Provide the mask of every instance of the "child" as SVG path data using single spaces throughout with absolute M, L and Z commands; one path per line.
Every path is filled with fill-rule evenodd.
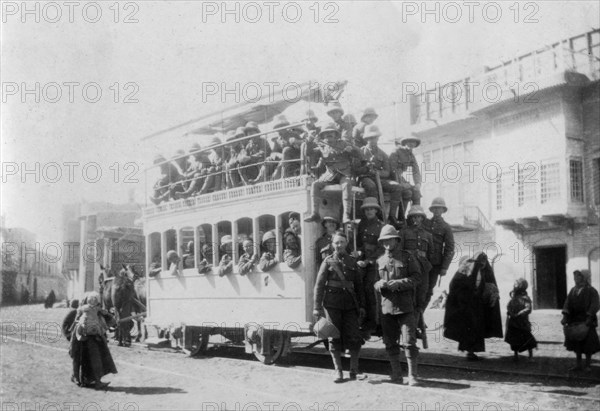
M 531 332 L 531 324 L 528 317 L 532 310 L 532 304 L 527 292 L 528 284 L 525 279 L 521 278 L 514 282 L 513 290 L 510 294 L 511 299 L 507 306 L 507 321 L 505 341 L 509 344 L 514 352 L 514 361 L 518 363 L 518 353 L 528 350 L 530 361 L 532 358 L 532 350 L 537 347 L 537 342 Z
M 100 314 L 101 307 L 100 302 L 100 295 L 96 292 L 90 292 L 81 307 L 78 308 L 76 322 L 76 338 L 81 341 L 86 339 L 87 336 L 98 335 L 103 336 L 107 328 L 105 320 Z

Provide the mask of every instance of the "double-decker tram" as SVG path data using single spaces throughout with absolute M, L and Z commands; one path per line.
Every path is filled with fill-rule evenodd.
M 317 272 L 315 242 L 324 230 L 320 222 L 304 222 L 304 218 L 312 212 L 311 184 L 314 179 L 300 163 L 310 161 L 297 153 L 290 159 L 285 158 L 286 148 L 280 157 L 259 150 L 253 161 L 234 164 L 231 160 L 237 144 L 249 151 L 248 143 L 253 141 L 267 151 L 267 144 L 273 135 L 286 136 L 285 142 L 295 150 L 304 151 L 309 132 L 300 118 L 296 123 L 280 123 L 270 130 L 261 132 L 258 126 L 243 135 L 238 126 L 264 116 L 261 125 L 275 118 L 287 105 L 281 100 L 264 105 L 259 102 L 229 116 L 220 116 L 221 129 L 210 125 L 202 129 L 205 134 L 190 155 L 181 153 L 168 160 L 158 157 L 153 167 L 147 171 L 147 180 L 152 183 L 159 172 L 152 204 L 143 209 L 143 228 L 145 237 L 147 276 L 147 323 L 161 328 L 179 324 L 183 325 L 183 347 L 191 356 L 205 351 L 211 335 L 220 335 L 234 344 L 242 344 L 263 363 L 270 364 L 291 351 L 291 337 L 312 335 L 313 289 Z M 321 192 L 318 213 L 342 219 L 341 187 L 333 184 Z M 304 97 L 314 100 L 316 92 L 320 104 L 339 95 L 343 83 L 333 95 L 321 88 L 307 87 Z M 184 173 L 185 161 L 193 162 L 195 158 L 206 167 L 194 177 Z M 220 143 L 205 131 L 217 129 L 224 137 Z M 192 193 L 189 187 L 194 178 L 198 189 Z M 182 174 L 177 181 L 168 174 L 177 172 Z M 178 161 L 180 167 L 171 168 Z

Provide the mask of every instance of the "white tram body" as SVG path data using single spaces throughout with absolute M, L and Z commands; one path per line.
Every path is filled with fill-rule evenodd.
M 303 222 L 303 218 L 309 210 L 311 202 L 310 191 L 312 177 L 299 176 L 230 189 L 146 207 L 143 214 L 144 233 L 146 241 L 146 267 L 150 266 L 154 256 L 161 255 L 162 272 L 154 277 L 147 276 L 147 324 L 164 328 L 180 324 L 184 325 L 184 347 L 193 354 L 205 349 L 208 337 L 212 334 L 221 334 L 236 343 L 246 342 L 247 352 L 253 352 L 267 364 L 277 359 L 268 356 L 272 349 L 278 356 L 287 354 L 290 337 L 312 333 L 313 289 L 318 269 L 315 258 L 315 242 L 322 232 L 321 224 Z M 250 274 L 240 275 L 237 265 L 240 255 L 238 247 L 233 247 L 234 272 L 221 277 L 217 274 L 219 241 L 223 227 L 229 227 L 234 243 L 240 242 L 239 235 L 244 231 L 254 233 L 250 237 L 259 238 L 256 233 L 275 230 L 278 263 L 271 271 L 263 272 L 256 268 Z M 166 255 L 169 249 L 181 250 L 188 240 L 193 239 L 197 251 L 201 242 L 213 244 L 212 273 L 198 274 L 199 252 L 194 252 L 194 268 L 167 267 Z M 293 270 L 283 260 L 283 233 L 288 226 L 288 217 L 293 211 L 301 215 L 301 243 L 302 263 Z M 341 194 L 339 186 L 332 186 L 324 192 L 320 212 L 339 216 Z M 250 332 L 259 332 L 259 345 L 249 346 Z M 276 335 L 281 345 L 269 348 L 269 337 L 265 334 Z M 260 241 L 254 241 L 255 251 L 260 254 Z

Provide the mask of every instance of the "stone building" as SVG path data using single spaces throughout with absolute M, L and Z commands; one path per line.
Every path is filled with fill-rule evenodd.
M 514 280 L 521 276 L 528 280 L 535 309 L 561 309 L 567 293 L 573 285 L 572 271 L 582 268 L 591 268 L 594 288 L 600 289 L 599 245 L 600 240 L 598 227 L 600 196 L 600 29 L 562 40 L 507 61 L 496 67 L 487 67 L 477 75 L 431 88 L 411 97 L 410 118 L 411 132 L 423 141 L 417 152 L 423 175 L 423 205 L 428 206 L 434 196 L 443 195 L 450 208 L 446 219 L 456 227 L 457 249 L 453 269 L 461 255 L 471 255 L 474 251 L 485 250 L 493 261 L 502 295 L 506 302 Z M 441 285 L 447 288 L 449 277 Z

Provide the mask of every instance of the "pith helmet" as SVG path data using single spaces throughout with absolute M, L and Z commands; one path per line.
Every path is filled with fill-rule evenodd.
M 195 153 L 203 149 L 199 143 L 193 143 L 189 150 L 189 153 Z
M 316 122 L 318 121 L 318 117 L 315 115 L 314 111 L 309 109 L 310 110 L 307 110 L 305 114 L 305 119 L 304 117 L 303 121 L 309 120 L 307 121 Z
M 225 136 L 225 141 L 228 142 L 236 138 L 236 132 L 233 130 L 229 130 Z
M 327 114 L 331 115 L 330 114 L 336 111 L 341 112 L 342 116 L 344 113 L 344 111 L 340 103 L 336 101 L 335 103 L 334 101 L 328 109 L 327 112 Z
M 382 209 L 378 202 L 376 198 L 372 197 L 366 197 L 363 201 L 363 202 L 361 206 L 361 210 L 363 210 L 366 208 L 375 208 L 379 210 L 380 211 L 382 211 Z
M 338 129 L 336 124 L 334 123 L 327 123 L 321 130 L 319 133 L 319 137 L 321 137 L 324 133 L 331 132 L 335 132 L 338 138 L 341 136 L 340 132 Z
M 275 119 L 274 126 L 273 124 L 273 129 L 289 126 L 290 124 L 285 115 L 278 115 Z
M 228 243 L 232 243 L 232 236 L 230 235 L 224 235 L 221 239 L 221 245 Z
M 361 121 L 365 122 L 364 121 L 364 117 L 369 116 L 374 116 L 375 118 L 375 120 L 378 116 L 374 108 L 370 107 L 366 107 L 368 108 L 365 108 L 361 116 Z
M 420 215 L 426 218 L 426 214 L 422 207 L 419 205 L 412 205 L 408 212 L 407 217 L 415 216 Z
M 400 239 L 398 232 L 393 226 L 388 224 L 383 227 L 382 227 L 378 241 L 382 241 L 388 239 L 397 238 L 395 239 Z
M 414 137 L 410 136 L 412 137 L 408 137 L 400 139 L 399 144 L 404 146 L 406 143 L 411 141 L 415 143 L 416 144 L 415 147 L 417 147 L 420 145 L 421 141 L 419 138 Z
M 373 124 L 366 126 L 363 138 L 367 139 L 369 138 L 373 138 L 380 137 L 381 133 L 378 126 Z
M 158 154 L 154 157 L 153 164 L 156 165 L 162 163 L 166 161 L 165 157 L 160 154 Z
M 272 230 L 265 233 L 262 238 L 262 243 L 266 242 L 268 240 L 272 239 L 276 239 L 276 236 L 274 231 Z
M 173 159 L 180 159 L 180 158 L 185 156 L 186 154 L 184 150 L 182 149 L 178 149 L 173 156 Z
M 245 127 L 238 127 L 236 130 L 234 135 L 236 139 L 237 138 L 244 137 L 246 135 L 245 132 L 246 131 Z
M 444 209 L 444 212 L 448 212 L 446 211 L 448 210 L 446 206 L 445 201 L 442 197 L 437 197 L 433 199 L 433 200 L 430 207 L 429 206 L 429 210 L 433 212 L 432 208 L 436 207 L 440 207 Z
M 245 126 L 245 132 L 252 132 L 252 134 L 256 134 L 260 133 L 260 130 L 257 123 L 253 121 L 249 121 Z
M 217 137 L 213 137 L 211 141 L 209 146 L 213 146 L 218 145 L 222 143 L 220 139 Z
M 357 122 L 355 116 L 351 114 L 347 114 L 343 116 L 344 123 L 345 122 L 354 126 L 355 124 L 356 126 Z
M 331 338 L 335 339 L 340 337 L 340 332 L 335 325 L 331 322 L 325 317 L 321 317 L 314 325 L 313 330 L 318 339 L 324 339 Z
M 332 216 L 324 216 L 322 219 L 321 223 L 325 228 L 325 223 L 329 221 L 329 222 L 333 222 L 336 224 L 336 228 L 339 228 L 340 226 L 340 221 L 336 218 Z

